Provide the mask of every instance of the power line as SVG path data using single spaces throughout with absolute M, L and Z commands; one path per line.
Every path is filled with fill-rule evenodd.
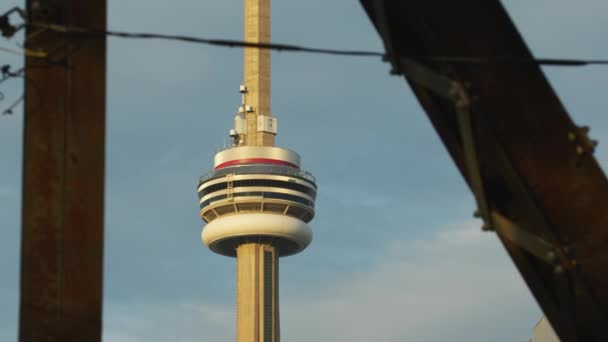
M 1 76 L 0 80 L 0 84 L 7 80 L 11 78 L 23 77 L 25 69 L 22 67 L 15 71 L 11 71 L 11 66 L 7 64 L 0 67 L 0 76 Z
M 203 44 L 226 47 L 253 48 L 292 52 L 301 52 L 332 55 L 354 56 L 383 57 L 384 53 L 373 51 L 332 49 L 307 47 L 289 44 L 263 43 L 257 43 L 237 40 L 217 39 L 179 35 L 174 35 L 151 33 L 146 33 L 130 32 L 110 30 L 99 30 L 77 27 L 73 27 L 49 24 L 31 23 L 27 23 L 26 26 L 69 34 L 95 36 L 106 36 L 135 39 L 154 39 L 169 40 Z
M 174 35 L 155 33 L 132 32 L 112 30 L 101 30 L 90 28 L 31 22 L 25 22 L 19 25 L 11 25 L 8 18 L 11 13 L 18 13 L 22 19 L 26 18 L 25 12 L 18 8 L 14 8 L 0 17 L 0 29 L 5 37 L 10 37 L 24 27 L 28 27 L 73 35 L 100 37 L 108 36 L 129 39 L 154 39 L 176 41 L 191 43 L 234 48 L 252 48 L 272 50 L 282 52 L 296 52 L 328 55 L 382 58 L 389 61 L 391 57 L 380 51 L 334 49 L 310 47 L 291 44 L 263 43 L 257 43 L 238 40 L 218 39 L 181 35 Z M 414 59 L 430 60 L 436 62 L 444 62 L 474 64 L 494 64 L 511 63 L 534 64 L 545 66 L 557 66 L 564 67 L 598 65 L 608 65 L 608 60 L 600 59 L 573 59 L 551 58 L 533 58 L 527 59 L 504 57 L 475 57 L 453 56 L 407 56 Z M 22 54 L 34 57 L 46 58 L 43 52 L 24 50 Z M 9 51 L 3 48 L 2 50 L 13 53 L 17 51 Z
M 100 30 L 78 27 L 36 23 L 25 23 L 26 26 L 74 35 L 105 36 L 132 39 L 154 39 L 178 41 L 234 48 L 254 48 L 272 50 L 283 52 L 297 52 L 330 55 L 362 57 L 374 57 L 387 58 L 386 54 L 378 51 L 333 49 L 311 47 L 289 44 L 265 43 L 257 43 L 237 40 L 217 39 L 189 36 L 119 31 L 111 30 Z M 433 57 L 423 57 L 436 62 L 448 62 L 474 64 L 528 63 L 549 66 L 577 66 L 600 65 L 608 65 L 608 60 L 594 59 L 569 59 L 549 58 L 521 59 L 504 57 L 488 58 L 464 57 L 437 56 Z
M 22 103 L 24 99 L 24 95 L 23 94 L 9 106 L 4 110 L 2 111 L 2 115 L 12 115 L 14 110 L 18 105 Z
M 25 69 L 21 68 L 13 72 L 10 65 L 3 65 L 0 69 L 0 84 L 3 83 L 9 79 L 14 78 L 24 77 Z M 2 115 L 8 115 L 12 114 L 15 107 L 23 101 L 23 95 L 22 95 L 4 110 L 2 111 Z M 0 101 L 5 99 L 4 93 L 0 91 Z

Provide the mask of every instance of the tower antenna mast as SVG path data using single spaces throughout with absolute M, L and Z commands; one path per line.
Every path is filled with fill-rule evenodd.
M 246 47 L 244 51 L 243 84 L 240 89 L 243 94 L 247 127 L 245 145 L 250 146 L 274 146 L 275 133 L 271 132 L 258 130 L 258 121 L 263 122 L 271 117 L 270 86 L 270 50 L 250 47 Z M 270 43 L 270 0 L 244 0 L 244 40 L 252 43 Z

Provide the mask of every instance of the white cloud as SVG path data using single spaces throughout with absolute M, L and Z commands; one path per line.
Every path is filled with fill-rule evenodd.
M 319 340 L 326 341 L 398 341 L 413 340 L 436 341 L 455 341 L 486 340 L 480 336 L 492 337 L 487 340 L 513 341 L 527 337 L 539 314 L 533 300 L 492 234 L 480 232 L 478 221 L 458 226 L 450 227 L 425 240 L 390 242 L 382 262 L 369 271 L 362 272 L 349 278 L 331 280 L 321 292 L 307 294 L 303 297 L 284 299 L 283 318 L 284 334 L 289 341 Z M 524 307 L 531 312 L 519 317 L 512 317 Z M 500 320 L 504 323 L 497 326 L 488 320 Z M 510 324 L 519 318 L 519 325 Z
M 211 305 L 207 303 L 201 303 L 196 299 L 190 300 L 180 300 L 173 302 L 112 306 L 106 308 L 104 323 L 103 340 L 115 342 L 131 342 L 158 341 L 185 342 L 206 340 L 211 341 L 227 341 L 234 340 L 234 320 L 235 314 L 233 306 Z
M 388 242 L 380 261 L 370 268 L 345 276 L 324 279 L 323 287 L 309 289 L 295 297 L 284 285 L 281 306 L 282 339 L 290 341 L 399 341 L 412 340 L 435 341 L 464 341 L 479 340 L 510 341 L 525 340 L 531 333 L 531 329 L 540 314 L 531 296 L 493 234 L 480 232 L 478 221 L 447 227 L 429 238 L 422 240 Z M 205 340 L 229 341 L 234 339 L 234 305 L 210 305 L 195 299 L 191 301 L 109 309 L 105 335 L 108 341 L 164 341 L 170 337 L 175 341 Z

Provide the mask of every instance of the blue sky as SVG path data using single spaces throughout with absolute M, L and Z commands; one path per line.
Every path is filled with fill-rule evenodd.
M 388 76 L 389 66 L 378 60 L 283 53 L 272 53 L 272 113 L 280 119 L 277 144 L 300 152 L 304 167 L 317 177 L 319 189 L 313 243 L 305 252 L 281 260 L 281 333 L 285 341 L 526 341 L 541 312 L 494 235 L 480 232 L 480 222 L 471 217 L 475 207 L 473 198 L 403 78 Z M 105 341 L 234 341 L 235 313 L 235 260 L 210 253 L 201 243 L 196 186 L 198 175 L 211 168 L 214 151 L 223 144 L 240 100 L 238 87 L 242 79 L 242 52 L 238 50 L 170 42 L 109 39 L 108 54 L 108 95 L 105 239 L 104 337 Z M 606 1 L 528 1 L 503 2 L 536 57 L 608 58 Z M 325 47 L 382 50 L 380 40 L 357 1 L 273 1 L 272 41 Z M 238 39 L 242 37 L 242 1 L 159 0 L 110 0 L 109 5 L 109 28 Z M 0 214 L 3 236 L 0 240 L 0 340 L 16 340 L 20 230 L 22 113 L 20 106 L 13 116 L 0 117 Z M 591 137 L 601 140 L 596 156 L 605 169 L 608 154 L 601 142 L 608 140 L 608 121 L 604 119 L 608 68 L 545 68 L 552 84 L 576 123 L 592 126 Z M 21 93 L 22 82 L 15 80 L 0 86 L 6 97 L 0 110 Z M 20 57 L 0 52 L 0 64 L 23 65 Z M 2 47 L 14 47 L 16 40 L 0 42 Z

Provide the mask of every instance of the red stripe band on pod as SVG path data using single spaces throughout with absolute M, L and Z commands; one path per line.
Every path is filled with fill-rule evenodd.
M 219 169 L 231 166 L 243 164 L 250 164 L 254 163 L 265 164 L 271 164 L 287 166 L 294 168 L 299 169 L 299 166 L 289 162 L 281 160 L 264 158 L 249 158 L 245 159 L 241 159 L 233 160 L 222 163 L 215 167 L 216 170 Z

